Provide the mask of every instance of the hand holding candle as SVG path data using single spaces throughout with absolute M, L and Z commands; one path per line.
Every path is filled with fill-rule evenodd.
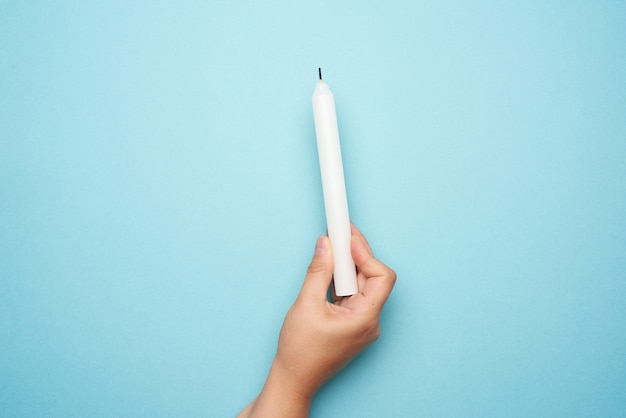
M 334 97 L 328 86 L 322 79 L 320 68 L 319 73 L 319 81 L 316 86 L 312 99 L 316 135 L 322 183 L 328 234 L 331 243 L 334 260 L 334 283 L 336 296 L 346 296 L 358 293 L 355 264 L 352 258 L 350 248 L 351 231 L 339 138 Z
M 380 335 L 380 313 L 396 281 L 396 273 L 376 258 L 362 233 L 350 224 L 333 94 L 320 78 L 312 98 L 328 231 L 328 237 L 319 236 L 301 291 L 285 318 L 280 334 L 277 352 L 262 391 L 237 417 L 245 418 L 274 416 L 308 418 L 314 395 L 322 385 Z M 336 296 L 355 296 L 328 301 L 326 294 L 333 278 Z M 357 266 L 361 292 L 357 285 Z

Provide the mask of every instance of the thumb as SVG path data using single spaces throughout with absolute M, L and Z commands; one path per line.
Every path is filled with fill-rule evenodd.
M 334 267 L 333 262 L 333 257 L 329 238 L 325 236 L 320 236 L 316 243 L 314 256 L 308 268 L 304 283 L 300 293 L 301 297 L 323 300 L 325 301 L 327 297 L 327 292 L 331 282 Z

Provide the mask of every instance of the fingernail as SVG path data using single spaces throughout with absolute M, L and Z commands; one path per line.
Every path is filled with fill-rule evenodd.
M 315 254 L 325 254 L 327 250 L 327 244 L 326 240 L 324 236 L 320 236 L 317 241 L 316 244 L 315 250 Z

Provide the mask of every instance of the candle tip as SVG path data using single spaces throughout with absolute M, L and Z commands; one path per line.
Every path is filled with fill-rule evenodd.
M 321 67 L 318 67 L 319 76 L 319 80 L 323 80 L 322 79 Z

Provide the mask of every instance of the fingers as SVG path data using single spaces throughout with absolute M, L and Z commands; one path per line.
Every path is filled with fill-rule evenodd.
M 332 278 L 333 270 L 333 258 L 329 238 L 325 236 L 320 236 L 317 241 L 313 258 L 308 268 L 304 283 L 300 293 L 301 297 L 325 301 L 327 300 L 327 293 Z
M 372 255 L 372 251 L 367 240 L 359 229 L 354 225 L 352 221 L 350 222 L 351 235 L 355 235 L 361 238 L 365 244 L 367 251 Z M 330 294 L 331 300 L 334 304 L 340 301 L 345 297 L 336 295 L 334 285 L 334 281 L 331 284 L 331 290 Z M 363 289 L 364 284 L 366 279 L 361 275 L 357 275 L 357 289 Z M 328 236 L 328 231 L 326 231 L 326 232 Z
M 368 298 L 381 310 L 392 290 L 396 280 L 396 275 L 394 271 L 375 258 L 369 250 L 365 240 L 360 236 L 356 234 L 352 236 L 351 245 L 352 256 L 360 272 L 365 278 L 361 293 Z
M 367 249 L 370 254 L 374 254 L 367 240 L 360 230 L 351 222 L 350 221 L 351 230 L 351 234 L 360 237 L 364 243 Z
M 359 229 L 351 223 L 351 253 L 359 273 L 357 277 L 359 292 L 371 300 L 373 304 L 381 309 L 392 290 L 396 279 L 396 273 L 374 257 L 371 248 L 366 239 Z M 328 298 L 329 286 L 330 290 L 331 301 L 336 302 L 342 301 L 343 297 L 337 297 L 331 285 L 333 270 L 333 262 L 331 244 L 328 236 L 320 236 L 317 241 L 314 256 L 308 268 L 304 283 L 300 293 L 299 299 L 320 301 L 326 302 Z

